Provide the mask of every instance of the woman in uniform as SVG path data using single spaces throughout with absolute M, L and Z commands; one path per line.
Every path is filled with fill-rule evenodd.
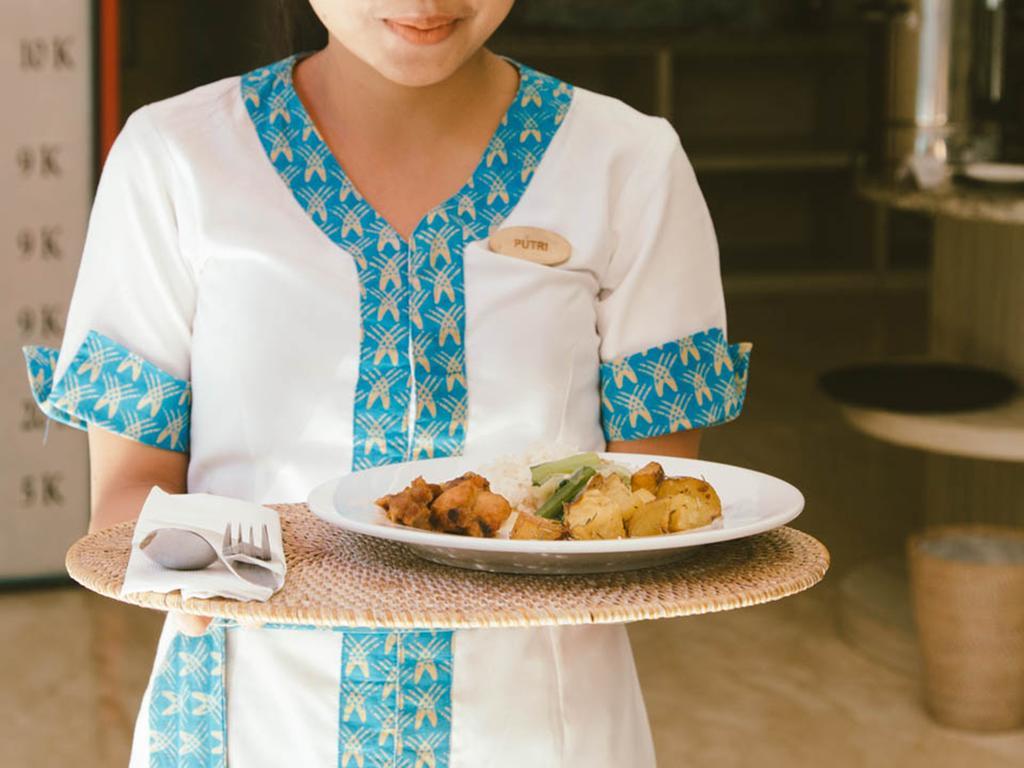
M 330 35 L 326 47 L 144 107 L 129 118 L 104 166 L 61 349 L 25 348 L 34 396 L 48 417 L 89 430 L 93 529 L 136 518 L 150 488 L 219 494 L 264 503 L 302 501 L 315 485 L 341 473 L 396 462 L 462 454 L 507 453 L 549 441 L 580 448 L 695 456 L 700 430 L 735 418 L 743 405 L 749 346 L 728 344 L 715 234 L 691 167 L 669 123 L 491 53 L 483 45 L 507 14 L 513 0 L 312 0 L 312 8 Z M 652 743 L 626 633 L 622 626 L 440 631 L 315 630 L 286 626 L 251 628 L 174 616 L 165 625 L 133 742 L 132 766 L 386 766 L 643 768 L 654 764 Z M 493 248 L 492 237 L 510 227 L 531 227 L 535 240 L 570 243 L 559 264 L 542 264 Z

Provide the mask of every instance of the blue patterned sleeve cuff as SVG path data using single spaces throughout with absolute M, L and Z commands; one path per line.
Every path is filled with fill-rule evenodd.
M 53 377 L 59 354 L 57 349 L 38 346 L 23 346 L 32 394 L 43 413 L 54 420 L 81 429 L 93 424 L 141 443 L 180 452 L 188 452 L 191 393 L 190 382 L 174 377 L 100 333 L 91 330 L 77 351 L 65 374 L 54 384 Z
M 607 440 L 629 440 L 647 438 L 680 431 L 714 426 L 735 419 L 741 413 L 746 391 L 751 344 L 729 344 L 720 328 L 711 329 L 602 364 L 600 373 L 603 429 Z

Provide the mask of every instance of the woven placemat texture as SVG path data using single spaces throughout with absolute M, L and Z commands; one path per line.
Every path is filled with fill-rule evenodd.
M 829 566 L 829 551 L 813 537 L 786 526 L 754 537 L 700 547 L 694 555 L 675 564 L 649 569 L 606 574 L 559 576 L 497 574 L 452 568 L 422 560 L 402 545 L 344 531 L 314 517 L 304 504 L 268 505 L 280 512 L 288 570 L 285 586 L 266 603 L 234 601 L 220 598 L 183 600 L 178 592 L 120 594 L 134 523 L 124 523 L 86 536 L 71 547 L 65 562 L 71 577 L 93 592 L 140 606 L 236 620 L 304 625 L 394 628 L 460 628 L 612 623 L 673 617 L 732 609 L 776 600 L 807 589 L 822 579 Z

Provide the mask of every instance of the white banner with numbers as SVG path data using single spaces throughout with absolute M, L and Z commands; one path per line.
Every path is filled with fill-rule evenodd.
M 0 239 L 3 320 L 0 324 L 0 431 L 0 582 L 54 576 L 63 572 L 64 553 L 71 542 L 85 532 L 88 518 L 88 463 L 85 434 L 53 422 L 48 425 L 31 398 L 21 345 L 60 346 L 64 319 L 78 267 L 93 189 L 93 137 L 94 131 L 92 1 L 83 0 L 0 0 L 0 86 L 5 114 L 0 121 Z

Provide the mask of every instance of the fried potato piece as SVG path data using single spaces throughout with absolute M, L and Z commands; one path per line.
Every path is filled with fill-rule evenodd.
M 654 535 L 686 531 L 708 525 L 721 515 L 721 502 L 712 486 L 703 479 L 687 478 L 665 478 L 660 485 L 656 500 L 641 504 L 628 523 L 627 528 L 630 536 Z
M 550 520 L 525 511 L 520 511 L 510 533 L 510 539 L 531 540 L 555 540 L 563 538 L 565 534 L 565 527 L 560 521 Z
M 655 494 L 645 489 L 639 489 L 630 493 L 630 508 L 624 513 L 623 518 L 626 525 L 628 536 L 629 523 L 633 516 L 639 511 L 642 506 L 655 500 L 656 498 Z
M 426 482 L 422 477 L 416 477 L 409 486 L 398 493 L 384 496 L 378 499 L 376 503 L 383 508 L 389 519 L 393 522 L 412 527 L 424 529 L 431 529 L 430 511 L 429 506 L 440 491 L 440 487 Z
M 710 508 L 702 504 L 692 496 L 685 494 L 678 494 L 668 500 L 682 500 L 672 512 L 669 523 L 670 532 L 679 532 L 705 526 L 714 521 L 715 517 Z
M 690 488 L 688 481 L 694 479 L 686 477 L 667 477 L 662 480 L 656 492 L 657 498 L 665 498 L 676 495 L 680 493 L 689 492 Z
M 669 532 L 670 518 L 672 511 L 672 498 L 652 500 L 642 504 L 628 521 L 628 533 L 630 537 L 658 535 Z
M 592 486 L 599 489 L 612 500 L 615 505 L 620 509 L 624 517 L 631 515 L 634 507 L 633 495 L 621 477 L 615 473 L 607 476 L 596 476 L 591 482 Z
M 430 506 L 430 525 L 435 530 L 478 537 L 492 537 L 511 513 L 511 507 L 505 498 L 488 490 L 489 485 L 485 479 L 468 472 L 463 478 L 444 484 L 441 492 Z
M 630 513 L 633 507 L 632 497 L 622 480 L 616 475 L 605 477 L 599 475 L 594 477 L 576 501 L 565 506 L 564 523 L 573 539 L 608 539 L 621 538 L 625 536 L 624 516 Z
M 634 473 L 631 478 L 631 490 L 635 491 L 640 490 L 646 490 L 654 494 L 657 493 L 660 485 L 665 476 L 664 470 L 660 464 L 656 462 L 650 462 Z
M 690 477 L 666 478 L 659 488 L 658 497 L 680 499 L 673 507 L 670 523 L 670 531 L 677 532 L 708 525 L 722 514 L 721 501 L 713 487 L 703 479 Z
M 657 499 L 656 494 L 644 489 L 639 489 L 631 493 L 631 497 L 635 505 L 637 506 L 648 503 Z
M 576 502 L 566 507 L 564 518 L 571 537 L 575 539 L 613 539 L 625 536 L 622 512 L 608 497 L 599 493 L 589 494 L 585 492 Z

